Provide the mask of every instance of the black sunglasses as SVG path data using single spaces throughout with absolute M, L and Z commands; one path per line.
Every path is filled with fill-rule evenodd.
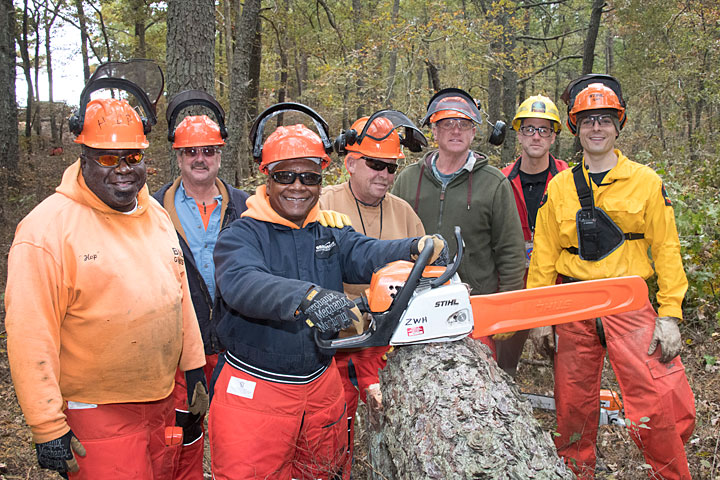
M 106 167 L 117 167 L 122 159 L 130 166 L 138 164 L 143 160 L 145 154 L 139 152 L 121 156 L 110 154 L 102 154 L 95 156 L 87 154 L 80 155 L 86 159 L 94 161 L 101 166 Z
M 214 146 L 207 146 L 205 147 L 189 147 L 181 149 L 182 154 L 189 158 L 195 158 L 201 153 L 206 158 L 215 156 L 217 154 L 221 153 L 221 148 Z
M 381 171 L 387 168 L 389 174 L 394 174 L 398 168 L 398 164 L 388 163 L 380 160 L 364 157 L 363 157 L 367 166 L 373 170 L 377 171 Z
M 319 185 L 322 181 L 322 175 L 314 172 L 304 172 L 300 173 L 289 171 L 280 171 L 271 173 L 271 178 L 277 183 L 286 185 L 293 184 L 299 176 L 301 184 L 310 186 Z

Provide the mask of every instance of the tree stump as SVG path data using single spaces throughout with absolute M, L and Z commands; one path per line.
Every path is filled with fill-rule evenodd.
M 470 338 L 455 342 L 418 345 L 397 348 L 391 355 L 386 368 L 381 372 L 380 379 L 383 396 L 383 409 L 368 408 L 367 433 L 370 460 L 375 479 L 569 479 L 575 478 L 558 457 L 549 433 L 542 430 L 533 416 L 530 404 L 521 395 L 517 387 L 496 364 L 488 347 Z

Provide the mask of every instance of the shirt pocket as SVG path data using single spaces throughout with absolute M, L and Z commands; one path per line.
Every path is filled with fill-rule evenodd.
M 603 201 L 602 208 L 620 228 L 625 233 L 643 233 L 645 228 L 644 213 L 644 206 L 642 202 L 633 198 L 608 198 Z

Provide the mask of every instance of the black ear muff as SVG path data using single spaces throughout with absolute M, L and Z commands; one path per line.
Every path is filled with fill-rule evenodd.
M 488 139 L 488 142 L 493 145 L 497 146 L 501 145 L 504 141 L 507 129 L 507 125 L 503 121 L 497 120 L 494 125 L 491 133 Z
M 351 145 L 356 143 L 358 136 L 357 130 L 351 129 L 343 132 L 335 139 L 333 146 L 335 151 L 338 155 L 343 155 L 347 154 L 346 146 Z
M 78 110 L 76 110 L 70 117 L 68 121 L 69 128 L 70 132 L 77 136 L 81 133 L 83 126 L 84 121 L 80 119 Z

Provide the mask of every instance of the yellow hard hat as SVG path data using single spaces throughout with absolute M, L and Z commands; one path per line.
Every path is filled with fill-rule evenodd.
M 538 118 L 550 120 L 553 124 L 554 130 L 557 134 L 561 129 L 561 123 L 558 110 L 553 101 L 549 98 L 542 95 L 536 95 L 528 98 L 521 103 L 512 122 L 512 128 L 518 132 L 523 118 Z

